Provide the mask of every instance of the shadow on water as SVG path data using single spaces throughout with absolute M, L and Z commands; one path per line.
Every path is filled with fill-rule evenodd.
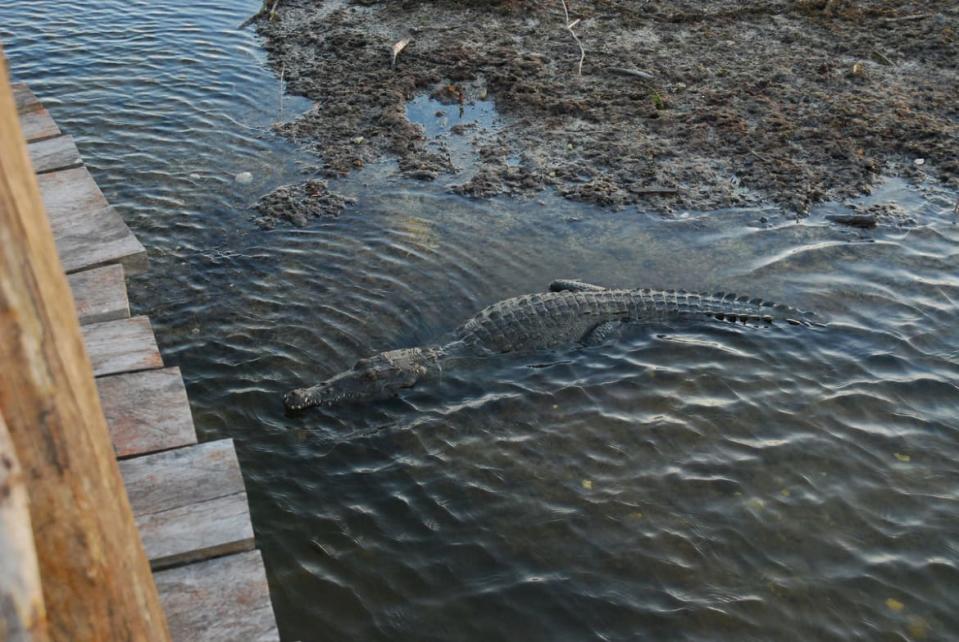
M 168 363 L 183 367 L 201 437 L 237 439 L 281 627 L 286 639 L 684 639 L 936 639 L 959 629 L 956 522 L 959 517 L 959 363 L 957 230 L 950 209 L 956 195 L 891 179 L 864 202 L 897 202 L 917 223 L 911 226 L 854 232 L 825 222 L 826 205 L 798 224 L 771 210 L 736 210 L 664 219 L 632 211 L 607 212 L 544 195 L 540 202 L 470 201 L 446 193 L 442 184 L 413 184 L 394 177 L 388 162 L 339 182 L 335 188 L 359 200 L 341 216 L 298 229 L 256 230 L 248 205 L 276 184 L 309 177 L 315 160 L 273 136 L 268 125 L 279 116 L 278 87 L 251 35 L 234 29 L 259 3 L 252 0 L 233 7 L 195 2 L 188 13 L 168 2 L 36 3 L 0 6 L 0 30 L 16 76 L 30 83 L 77 142 L 101 186 L 151 251 L 152 271 L 130 284 L 136 312 L 152 316 Z M 324 378 L 374 351 L 433 342 L 484 306 L 508 296 L 540 290 L 556 277 L 576 277 L 608 285 L 736 291 L 814 310 L 828 326 L 753 328 L 718 323 L 631 328 L 621 340 L 595 348 L 475 360 L 386 402 L 285 416 L 279 395 L 289 387 Z M 425 98 L 420 116 L 444 136 L 460 113 L 437 117 Z M 284 114 L 307 108 L 305 102 L 286 98 Z M 232 182 L 241 170 L 254 173 L 252 186 Z

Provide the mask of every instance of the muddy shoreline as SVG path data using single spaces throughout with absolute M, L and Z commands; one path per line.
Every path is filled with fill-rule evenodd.
M 469 1 L 283 0 L 273 17 L 256 21 L 271 63 L 290 91 L 315 101 L 315 109 L 278 128 L 283 134 L 314 150 L 322 160 L 322 175 L 335 178 L 385 158 L 396 158 L 401 174 L 426 181 L 451 174 L 450 190 L 476 198 L 504 195 L 529 198 L 550 187 L 567 198 L 616 208 L 634 205 L 653 211 L 702 210 L 773 203 L 791 214 L 803 214 L 817 201 L 841 201 L 869 192 L 879 175 L 897 175 L 959 187 L 959 75 L 955 63 L 959 42 L 959 8 L 935 1 L 776 0 L 751 3 L 717 0 L 568 2 L 573 33 L 566 29 L 562 3 L 531 0 Z M 437 139 L 407 117 L 408 102 L 426 94 L 440 104 L 494 103 L 499 125 L 457 128 Z M 391 65 L 391 46 L 405 39 L 410 41 Z M 450 153 L 454 142 L 471 150 L 467 160 Z M 579 76 L 576 34 L 585 55 Z

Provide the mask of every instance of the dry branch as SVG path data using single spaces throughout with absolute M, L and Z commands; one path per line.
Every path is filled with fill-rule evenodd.
M 392 58 L 391 59 L 391 68 L 395 67 L 398 55 L 402 52 L 411 41 L 412 40 L 408 38 L 404 38 L 393 45 L 391 49 Z
M 567 5 L 565 0 L 561 0 L 564 12 L 565 20 L 565 28 L 573 38 L 580 50 L 580 58 L 578 64 L 578 76 L 582 76 L 582 69 L 585 58 L 585 50 L 580 40 L 573 30 L 573 27 L 577 25 L 581 19 L 577 19 L 571 22 Z

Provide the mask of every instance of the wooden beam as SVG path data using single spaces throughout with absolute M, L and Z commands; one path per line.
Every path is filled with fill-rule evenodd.
M 227 439 L 121 461 L 120 467 L 145 547 L 155 569 L 253 548 L 254 537 L 244 485 L 232 440 Z
M 0 640 L 7 642 L 41 642 L 48 639 L 45 609 L 42 594 L 39 571 L 28 506 L 28 497 L 22 472 L 6 424 L 0 414 Z
M 97 385 L 117 456 L 126 457 L 151 453 L 196 444 L 197 438 L 187 394 L 179 369 L 175 367 L 98 378 Z
M 102 376 L 164 367 L 148 317 L 143 316 L 87 325 L 82 326 L 81 331 L 95 376 Z
M 81 325 L 92 323 L 115 320 L 130 317 L 130 312 L 123 267 L 119 264 L 111 264 L 103 267 L 74 273 L 68 276 L 69 285 L 72 292 L 78 317 Z
M 68 286 L 28 156 L 8 78 L 6 61 L 0 48 L 0 364 L 0 409 L 6 421 L 28 485 L 31 517 L 51 635 L 56 640 L 169 640 L 167 625 L 117 465 Z
M 259 551 L 251 551 L 160 572 L 155 575 L 162 602 L 167 613 L 174 642 L 233 642 L 239 640 L 263 642 L 279 642 L 279 637 L 270 600 L 265 569 Z
M 83 162 L 72 136 L 63 135 L 45 140 L 35 142 L 28 145 L 28 150 L 34 170 L 38 174 L 59 170 L 80 167 Z

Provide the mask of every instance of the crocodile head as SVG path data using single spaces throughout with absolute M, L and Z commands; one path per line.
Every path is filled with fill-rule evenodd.
M 426 373 L 429 355 L 418 349 L 405 349 L 381 353 L 369 358 L 359 360 L 352 369 L 340 373 L 312 387 L 294 389 L 283 396 L 286 409 L 295 411 L 317 406 L 331 406 L 342 403 L 370 401 L 389 398 L 395 395 L 398 390 L 412 386 Z

